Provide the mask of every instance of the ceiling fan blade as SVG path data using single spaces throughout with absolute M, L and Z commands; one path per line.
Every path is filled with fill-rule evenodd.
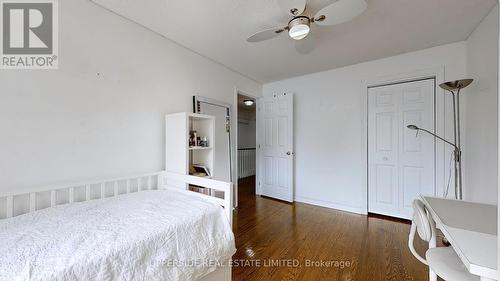
M 295 16 L 297 16 L 301 14 L 305 11 L 306 5 L 306 0 L 277 0 L 279 6 L 290 15 Z
M 248 38 L 247 41 L 248 42 L 254 43 L 255 42 L 259 42 L 273 38 L 281 34 L 281 33 L 286 30 L 283 28 L 273 28 L 258 32 Z
M 363 13 L 367 9 L 368 5 L 365 0 L 340 0 L 325 7 L 318 12 L 315 16 L 315 23 L 319 25 L 334 25 L 342 23 L 349 21 Z

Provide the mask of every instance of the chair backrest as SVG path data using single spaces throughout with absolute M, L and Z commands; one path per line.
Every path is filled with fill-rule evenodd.
M 416 226 L 418 234 L 422 240 L 428 242 L 431 240 L 432 236 L 431 223 L 428 216 L 425 206 L 422 201 L 418 200 L 414 200 L 412 204 L 413 208 L 413 222 Z
M 408 241 L 408 246 L 412 254 L 421 262 L 427 265 L 427 261 L 423 257 L 418 254 L 413 245 L 415 233 L 417 232 L 421 239 L 427 242 L 431 240 L 433 234 L 431 226 L 432 222 L 429 219 L 425 206 L 422 201 L 418 200 L 414 200 L 412 204 L 413 208 L 413 218 Z

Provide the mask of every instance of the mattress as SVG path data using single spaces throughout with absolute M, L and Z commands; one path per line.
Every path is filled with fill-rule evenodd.
M 0 280 L 12 281 L 17 280 L 142 280 L 195 280 L 213 271 L 235 253 L 234 235 L 223 210 L 216 202 L 189 191 L 170 189 L 165 190 L 143 191 L 114 197 L 59 206 L 0 221 Z

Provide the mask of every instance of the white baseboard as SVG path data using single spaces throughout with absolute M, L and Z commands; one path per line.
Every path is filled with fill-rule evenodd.
M 324 207 L 337 210 L 353 213 L 366 215 L 366 211 L 361 208 L 331 202 L 327 201 L 311 199 L 309 198 L 299 197 L 295 197 L 295 201 L 298 202 L 317 206 Z

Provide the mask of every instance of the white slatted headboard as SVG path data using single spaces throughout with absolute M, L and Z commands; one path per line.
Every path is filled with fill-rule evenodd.
M 161 184 L 161 178 L 164 172 L 158 172 L 146 174 L 88 182 L 83 182 L 59 185 L 25 189 L 9 192 L 0 192 L 0 219 L 8 218 L 50 207 L 77 202 L 81 202 L 96 199 L 111 197 L 123 194 L 146 190 L 158 189 Z
M 84 182 L 45 187 L 25 189 L 11 192 L 0 192 L 0 219 L 9 218 L 42 209 L 59 205 L 117 196 L 123 194 L 147 190 L 152 190 L 161 189 L 170 180 L 183 183 L 196 185 L 217 190 L 224 192 L 224 199 L 216 199 L 225 209 L 226 215 L 232 224 L 232 213 L 233 205 L 231 201 L 233 189 L 232 184 L 224 182 L 198 177 L 176 174 L 163 171 L 153 173 L 132 176 L 112 179 L 108 179 L 89 182 Z

